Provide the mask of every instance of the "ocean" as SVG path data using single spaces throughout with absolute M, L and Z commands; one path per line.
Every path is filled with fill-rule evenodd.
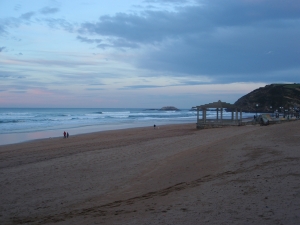
M 190 123 L 196 123 L 197 112 L 187 109 L 182 109 L 178 111 L 163 111 L 158 109 L 126 108 L 40 108 L 0 108 L 0 145 L 10 144 L 38 139 L 49 138 L 63 136 L 63 132 L 65 131 L 72 135 L 108 130 L 112 130 L 139 127 L 153 127 L 154 124 L 158 126 L 167 124 Z M 214 118 L 216 115 L 216 111 L 208 111 L 207 118 Z M 231 113 L 223 112 L 223 118 L 231 118 Z M 252 115 L 243 113 L 243 117 L 251 117 Z

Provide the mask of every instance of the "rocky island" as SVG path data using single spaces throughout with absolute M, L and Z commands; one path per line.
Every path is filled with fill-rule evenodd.
M 159 110 L 166 111 L 178 111 L 180 110 L 173 106 L 166 106 L 164 107 L 163 107 Z

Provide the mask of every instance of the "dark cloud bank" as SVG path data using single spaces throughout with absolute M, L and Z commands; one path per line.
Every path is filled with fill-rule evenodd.
M 53 14 L 58 12 L 60 10 L 57 8 L 49 7 L 45 7 L 41 9 L 40 12 L 40 13 L 45 14 Z
M 291 82 L 297 82 L 295 74 L 300 71 L 300 20 L 300 5 L 298 0 L 263 0 L 259 1 L 241 0 L 219 0 L 213 1 L 205 0 L 199 1 L 197 6 L 176 7 L 176 11 L 157 10 L 153 11 L 147 10 L 137 14 L 121 13 L 111 16 L 103 16 L 96 22 L 89 22 L 82 24 L 80 31 L 81 35 L 94 35 L 107 38 L 111 43 L 98 47 L 135 48 L 143 46 L 154 46 L 150 50 L 136 60 L 136 66 L 148 69 L 173 73 L 183 73 L 195 76 L 200 75 L 212 76 L 218 83 L 249 81 L 266 82 L 271 83 L 280 81 Z M 90 43 L 97 43 L 79 35 L 78 40 Z

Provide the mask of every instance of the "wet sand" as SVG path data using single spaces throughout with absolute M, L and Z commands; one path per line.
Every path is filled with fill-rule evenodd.
M 101 132 L 74 136 L 67 139 L 55 138 L 4 146 L 0 146 L 0 224 L 300 224 L 300 130 L 300 120 L 269 126 L 248 126 L 219 128 L 200 130 L 195 129 L 195 124 L 173 125 L 162 126 L 156 129 L 150 127 Z

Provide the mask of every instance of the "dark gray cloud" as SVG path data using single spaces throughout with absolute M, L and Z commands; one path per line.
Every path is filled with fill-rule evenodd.
M 5 36 L 9 34 L 8 30 L 11 28 L 15 28 L 19 27 L 19 26 L 22 22 L 23 21 L 28 22 L 28 20 L 20 17 L 21 18 L 16 18 L 12 17 L 10 18 L 4 18 L 0 20 L 0 35 L 1 35 Z M 29 17 L 25 16 L 23 17 L 27 18 Z
M 20 24 L 25 23 L 30 23 L 30 20 L 35 13 L 33 12 L 27 12 L 29 13 L 22 14 L 20 17 L 16 18 L 15 17 L 3 18 L 0 19 L 0 36 L 4 36 L 9 35 L 9 29 L 12 28 L 16 28 L 20 26 Z
M 300 29 L 277 30 L 261 29 L 257 29 L 255 33 L 254 34 L 251 27 L 242 31 L 233 29 L 227 29 L 229 37 L 228 38 L 225 30 L 222 37 L 213 36 L 202 39 L 195 37 L 191 37 L 175 42 L 175 44 L 156 51 L 149 52 L 145 55 L 137 63 L 139 66 L 144 67 L 182 73 L 225 76 L 230 80 L 230 74 L 241 74 L 240 80 L 244 80 L 246 75 L 282 70 L 286 70 L 290 68 L 297 68 L 300 64 L 299 53 L 300 45 L 293 37 L 300 37 Z M 232 76 L 233 79 L 238 78 L 237 76 Z M 250 81 L 254 77 L 249 77 Z
M 190 86 L 197 85 L 202 85 L 206 83 L 210 83 L 209 82 L 201 81 L 196 81 L 190 80 L 192 81 L 181 81 L 179 84 L 175 85 L 172 86 L 185 86 L 186 85 Z
M 58 8 L 50 7 L 45 7 L 41 9 L 40 12 L 40 13 L 45 14 L 53 14 L 58 12 L 60 10 Z
M 1 71 L 0 72 L 0 80 L 3 79 L 7 80 L 8 79 L 22 79 L 26 78 L 25 76 L 17 72 Z
M 95 91 L 102 90 L 106 90 L 103 88 L 87 88 L 84 90 L 91 91 Z
M 18 17 L 12 17 L 4 18 L 0 19 L 0 35 L 10 35 L 9 29 L 14 28 L 18 28 L 20 25 L 25 24 L 38 23 L 42 24 L 46 23 L 50 28 L 57 29 L 63 29 L 69 32 L 74 32 L 75 28 L 74 29 L 74 24 L 69 22 L 65 19 L 59 18 L 51 18 L 47 17 L 43 18 L 39 18 L 36 16 L 38 12 L 31 11 L 26 13 L 22 14 Z M 39 12 L 46 15 L 49 14 L 54 13 L 58 11 L 58 8 L 54 8 L 46 7 Z M 12 38 L 16 38 L 14 37 L 9 37 Z
M 268 26 L 286 26 L 285 20 L 299 18 L 300 7 L 297 1 L 290 1 L 289 8 L 281 6 L 286 4 L 279 0 L 269 1 L 264 1 L 269 3 L 272 2 L 273 9 L 276 13 L 269 9 L 269 4 L 252 4 L 251 1 L 241 1 L 237 0 L 225 1 L 218 1 L 208 2 L 204 5 L 183 7 L 180 12 L 156 11 L 145 11 L 141 14 L 133 14 L 119 13 L 114 16 L 104 16 L 100 17 L 99 22 L 93 23 L 84 23 L 82 26 L 82 31 L 97 34 L 125 38 L 132 41 L 145 42 L 150 42 L 161 41 L 167 38 L 183 38 L 188 35 L 202 35 L 213 31 L 218 28 L 224 28 L 236 26 L 241 26 L 243 27 L 252 25 L 265 27 Z M 258 24 L 258 22 L 263 22 L 268 24 Z
M 10 77 L 10 75 L 4 73 L 4 74 L 0 72 L 0 79 L 5 79 Z
M 187 85 L 189 86 L 198 85 L 202 85 L 206 83 L 207 82 L 193 81 L 180 81 L 176 84 L 160 85 L 134 85 L 126 86 L 123 88 L 121 89 L 146 89 L 153 88 L 168 87 L 179 86 L 183 86 Z
M 45 21 L 50 28 L 57 29 L 61 28 L 67 31 L 72 33 L 73 31 L 74 33 L 74 24 L 71 23 L 64 19 L 47 18 L 47 19 L 42 20 Z
M 134 14 L 119 13 L 115 16 L 104 16 L 100 17 L 100 21 L 96 23 L 84 23 L 79 31 L 83 32 L 107 36 L 111 36 L 126 40 L 129 42 L 147 43 L 151 43 L 161 41 L 165 38 L 173 37 L 178 36 L 179 32 L 184 32 L 185 28 L 184 27 L 180 28 L 175 26 L 172 23 L 176 21 L 182 23 L 179 18 L 176 17 L 176 13 L 168 12 L 148 11 L 143 13 L 143 16 Z
M 142 2 L 149 3 L 160 3 L 158 4 L 165 3 L 173 3 L 171 4 L 178 3 L 182 3 L 180 4 L 191 2 L 187 0 L 145 0 Z
M 79 32 L 107 37 L 111 42 L 101 46 L 106 47 L 119 47 L 113 40 L 121 40 L 125 43 L 131 43 L 132 45 L 123 46 L 127 48 L 134 48 L 144 45 L 159 46 L 140 55 L 135 64 L 138 67 L 160 71 L 189 74 L 194 76 L 201 75 L 211 76 L 218 82 L 258 81 L 275 82 L 282 78 L 282 74 L 286 72 L 284 80 L 291 82 L 295 81 L 295 76 L 285 71 L 300 70 L 300 41 L 300 5 L 298 0 L 264 0 L 260 1 L 240 0 L 218 0 L 214 1 L 198 0 L 198 5 L 187 6 L 179 8 L 175 11 L 157 10 L 153 11 L 149 10 L 139 13 L 119 13 L 114 16 L 101 16 L 97 22 L 83 23 Z M 158 1 L 151 0 L 147 3 L 155 3 Z
M 82 42 L 89 43 L 100 43 L 103 41 L 100 39 L 91 39 L 84 37 L 80 36 L 76 36 L 78 37 L 76 38 Z
M 16 4 L 14 8 L 15 11 L 19 11 L 22 7 L 22 5 L 18 4 Z
M 88 85 L 92 86 L 95 86 L 106 85 L 103 83 L 93 83 Z
M 105 86 L 106 84 L 102 82 L 102 79 L 108 77 L 106 74 L 98 73 L 86 73 L 79 71 L 78 72 L 66 73 L 62 76 L 61 72 L 57 71 L 59 72 L 54 72 L 53 74 L 56 78 L 57 81 L 59 81 L 59 84 L 65 85 L 66 83 L 71 84 L 81 84 L 79 85 L 85 84 L 89 86 L 88 88 L 99 88 L 99 86 Z
M 27 92 L 27 90 L 22 90 L 24 91 L 18 90 L 20 91 L 10 91 L 11 93 L 22 94 Z
M 0 23 L 0 35 L 2 35 L 6 33 L 6 31 L 4 26 L 5 25 Z
M 29 12 L 22 14 L 20 17 L 20 19 L 25 20 L 30 20 L 35 14 L 35 12 Z
M 108 43 L 105 43 L 97 45 L 98 48 L 104 48 L 102 49 L 109 48 L 120 48 L 118 49 L 127 48 L 135 49 L 133 48 L 138 48 L 141 46 L 138 43 L 131 41 L 128 40 L 123 38 L 110 38 L 109 40 L 108 38 Z
M 73 61 L 69 60 L 51 59 L 28 59 L 21 57 L 17 57 L 19 58 L 15 58 L 15 62 L 18 63 L 23 64 L 23 63 L 31 65 L 42 65 L 47 67 L 51 66 L 68 67 L 73 68 L 78 66 L 78 67 L 82 66 L 93 65 L 97 64 L 96 62 L 84 61 Z
M 126 86 L 123 88 L 121 88 L 122 90 L 127 89 L 143 89 L 154 88 L 163 87 L 165 86 L 153 85 L 132 85 L 130 86 Z
M 44 90 L 48 90 L 48 89 L 40 85 L 42 84 L 37 82 L 35 83 L 31 82 L 27 81 L 29 82 L 24 82 L 24 84 L 18 84 L 4 85 L 2 87 L 0 85 L 0 88 L 2 88 L 3 91 L 6 91 L 14 93 L 23 93 L 31 89 L 37 89 Z

